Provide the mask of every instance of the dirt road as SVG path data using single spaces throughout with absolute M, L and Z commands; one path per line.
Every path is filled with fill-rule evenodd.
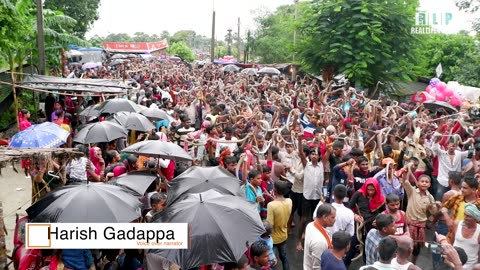
M 15 226 L 16 212 L 20 215 L 26 215 L 25 209 L 29 207 L 31 203 L 31 179 L 24 176 L 20 163 L 19 163 L 14 166 L 18 170 L 18 174 L 12 169 L 11 164 L 2 169 L 2 174 L 0 177 L 0 200 L 3 204 L 3 208 L 4 220 L 8 235 L 6 237 L 7 254 L 10 255 L 13 249 L 13 238 Z M 11 265 L 9 269 L 14 269 Z

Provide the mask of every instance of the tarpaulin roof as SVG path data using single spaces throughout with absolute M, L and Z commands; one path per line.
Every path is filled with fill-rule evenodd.
M 21 85 L 26 86 L 32 88 L 48 90 L 68 91 L 79 92 L 108 93 L 126 93 L 126 89 L 129 88 L 127 85 L 120 81 L 109 80 L 103 79 L 72 79 L 38 75 L 32 75 L 26 76 Z

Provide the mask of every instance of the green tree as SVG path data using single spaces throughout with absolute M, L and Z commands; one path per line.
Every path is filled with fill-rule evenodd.
M 166 39 L 168 41 L 169 41 L 171 37 L 169 32 L 165 30 L 160 34 L 160 38 L 161 40 Z
M 0 4 L 2 10 L 0 18 L 5 18 L 5 23 L 0 24 L 0 33 L 5 33 L 0 38 L 0 51 L 1 55 L 8 63 L 10 70 L 15 71 L 22 72 L 22 68 L 25 62 L 28 62 L 31 53 L 35 61 L 38 54 L 36 50 L 37 25 L 36 24 L 36 8 L 34 1 L 26 0 L 20 0 L 15 2 L 7 0 L 3 0 Z M 48 9 L 44 9 L 44 28 L 45 44 L 47 56 L 47 63 L 54 64 L 58 64 L 60 60 L 61 51 L 66 48 L 68 44 L 76 44 L 82 46 L 89 45 L 83 40 L 71 35 L 65 28 L 76 23 L 74 19 L 65 15 L 60 11 L 53 11 Z M 15 27 L 9 28 L 13 22 Z
M 178 31 L 171 36 L 169 42 L 174 43 L 183 41 L 191 47 L 192 47 L 193 39 L 196 35 L 195 31 L 189 30 L 182 30 Z
M 474 53 L 477 49 L 474 38 L 465 33 L 458 34 L 441 34 L 421 35 L 418 37 L 419 41 L 417 44 L 417 57 L 414 62 L 415 71 L 419 77 L 428 78 L 436 77 L 435 69 L 440 62 L 441 62 L 443 71 L 441 78 L 442 80 L 447 81 L 455 80 L 459 75 L 459 67 L 470 62 L 467 57 L 467 55 L 475 55 Z M 459 61 L 464 62 L 465 63 L 459 63 Z
M 302 20 L 301 31 L 303 35 L 299 49 L 301 60 L 307 70 L 316 73 L 322 71 L 324 79 L 330 79 L 334 73 L 344 73 L 355 83 L 364 87 L 372 88 L 378 80 L 387 81 L 402 79 L 407 81 L 414 75 L 412 71 L 412 60 L 415 56 L 412 47 L 415 43 L 415 38 L 410 32 L 415 23 L 415 12 L 418 5 L 418 0 L 371 0 L 367 1 L 349 0 L 313 0 L 300 16 Z
M 455 69 L 454 68 L 455 74 L 455 79 L 461 84 L 474 87 L 480 87 L 480 48 L 476 47 L 476 48 L 467 52 L 464 58 L 457 61 L 457 65 Z
M 135 32 L 132 38 L 133 41 L 136 42 L 148 42 L 152 41 L 152 38 L 147 34 L 143 32 Z
M 103 47 L 103 43 L 105 39 L 106 38 L 101 37 L 97 35 L 95 35 L 89 39 L 88 42 L 94 47 L 98 47 L 102 48 Z
M 104 38 L 104 41 L 109 42 L 132 42 L 133 40 L 131 36 L 125 33 L 111 33 Z
M 276 12 L 259 11 L 255 21 L 257 25 L 257 29 L 254 34 L 255 42 L 254 50 L 256 55 L 260 57 L 262 63 L 278 63 L 291 62 L 292 60 L 294 50 L 293 43 L 294 32 L 296 25 L 294 15 L 295 9 L 295 5 L 285 5 L 277 8 Z M 299 6 L 300 9 L 306 6 L 306 2 L 302 2 Z
M 168 47 L 167 51 L 169 54 L 178 56 L 185 60 L 190 62 L 194 60 L 195 58 L 193 51 L 190 48 L 185 42 L 181 41 L 169 45 L 169 49 Z
M 89 29 L 94 22 L 99 19 L 98 9 L 100 5 L 100 0 L 45 0 L 45 8 L 53 10 L 57 10 L 61 11 L 66 15 L 76 20 L 77 23 L 72 25 L 68 28 L 69 32 L 77 37 L 84 38 L 85 34 Z
M 0 5 L 0 62 L 5 63 L 11 72 L 11 79 L 17 81 L 22 80 L 23 65 L 27 63 L 34 64 L 38 58 L 38 53 L 36 50 L 37 25 L 36 24 L 36 8 L 34 1 L 28 0 L 8 1 L 10 0 L 1 0 Z M 85 41 L 71 35 L 64 29 L 64 26 L 75 24 L 75 20 L 65 15 L 61 12 L 44 9 L 44 31 L 47 63 L 56 65 L 60 63 L 61 53 L 69 44 L 88 45 Z M 2 114 L 0 122 L 4 119 L 14 119 L 15 115 L 11 116 L 12 109 L 10 113 Z M 28 102 L 25 106 L 31 105 L 31 96 L 27 98 Z M 33 55 L 33 63 L 30 60 L 30 55 Z M 6 93 L 11 93 L 9 88 Z M 51 69 L 52 65 L 47 66 Z M 19 103 L 22 104 L 22 99 Z

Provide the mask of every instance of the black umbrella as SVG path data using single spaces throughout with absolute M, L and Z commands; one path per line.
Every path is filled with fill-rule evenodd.
M 457 109 L 448 103 L 447 102 L 437 101 L 427 101 L 423 103 L 423 104 L 425 108 L 433 112 L 438 111 L 443 109 L 449 113 L 457 113 L 458 111 Z
M 146 131 L 155 129 L 155 127 L 149 119 L 143 115 L 139 114 L 140 113 L 128 112 L 116 112 L 109 120 L 113 122 L 115 122 L 129 130 L 136 130 L 145 132 Z
M 165 142 L 157 140 L 148 140 L 144 141 L 138 142 L 122 150 L 122 152 L 127 153 L 146 156 L 150 157 L 154 157 L 173 160 L 186 161 L 191 161 L 192 158 L 183 148 L 176 144 L 169 142 Z
M 225 72 L 237 72 L 241 69 L 235 65 L 231 64 L 230 64 L 228 65 L 227 65 L 221 69 Z
M 248 68 L 244 69 L 240 72 L 248 75 L 257 75 L 257 70 L 253 68 Z
M 280 75 L 281 73 L 278 69 L 271 67 L 265 67 L 261 69 L 258 72 L 258 74 L 263 74 L 276 75 Z
M 127 56 L 123 54 L 116 54 L 112 56 L 111 59 L 123 59 L 127 58 Z
M 109 99 L 104 102 L 98 107 L 96 109 L 100 111 L 102 113 L 107 113 L 114 114 L 114 113 L 123 111 L 130 112 L 138 112 L 142 110 L 142 108 L 138 105 L 131 101 L 126 99 L 116 98 L 112 98 L 114 99 Z
M 237 262 L 247 249 L 247 244 L 253 243 L 265 230 L 257 210 L 257 205 L 237 196 L 224 195 L 214 190 L 201 193 L 187 195 L 185 199 L 168 207 L 154 218 L 154 222 L 165 223 L 188 223 L 190 227 L 190 241 L 188 249 L 176 249 L 150 250 L 151 253 L 157 254 L 178 265 L 183 269 L 189 269 L 214 263 Z
M 89 117 L 98 117 L 100 115 L 100 111 L 99 111 L 95 108 L 97 108 L 101 105 L 98 104 L 93 105 L 89 106 L 80 112 L 79 115 Z
M 119 65 L 124 63 L 124 60 L 120 59 L 116 59 L 112 61 L 108 64 L 111 66 L 114 66 Z
M 128 132 L 125 128 L 115 123 L 108 121 L 104 121 L 102 122 L 98 122 L 86 125 L 77 133 L 73 140 L 74 141 L 82 144 L 86 144 L 104 142 L 109 142 L 119 138 L 127 136 Z
M 146 108 L 142 110 L 139 113 L 145 116 L 150 119 L 155 120 L 163 120 L 165 119 L 170 121 L 174 118 L 167 114 L 169 113 L 157 108 Z
M 26 210 L 32 222 L 61 223 L 84 223 L 88 222 L 107 223 L 125 223 L 133 221 L 141 216 L 141 203 L 137 198 L 123 191 L 121 187 L 99 183 L 91 183 L 82 185 L 71 185 L 63 187 L 49 193 L 43 198 L 32 205 Z
M 228 171 L 221 167 L 217 166 L 215 167 L 192 167 L 187 170 L 186 171 L 169 182 L 167 197 L 167 205 L 170 205 L 176 201 L 177 201 L 189 193 L 199 193 L 214 189 L 223 194 L 244 197 L 240 187 L 242 183 L 239 179 L 235 177 Z
M 135 196 L 143 196 L 148 188 L 158 177 L 155 173 L 154 175 L 150 170 L 142 170 L 138 171 L 135 171 L 124 174 L 118 177 L 112 178 L 108 183 L 121 186 L 127 188 L 127 192 L 133 191 Z

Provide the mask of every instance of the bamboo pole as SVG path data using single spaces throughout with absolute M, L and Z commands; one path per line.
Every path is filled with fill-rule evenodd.
M 17 96 L 16 92 L 15 81 L 16 81 L 15 74 L 13 73 L 11 73 L 11 78 L 12 82 L 11 84 L 14 100 L 15 113 L 17 125 L 18 130 L 20 131 L 19 113 L 19 109 Z

